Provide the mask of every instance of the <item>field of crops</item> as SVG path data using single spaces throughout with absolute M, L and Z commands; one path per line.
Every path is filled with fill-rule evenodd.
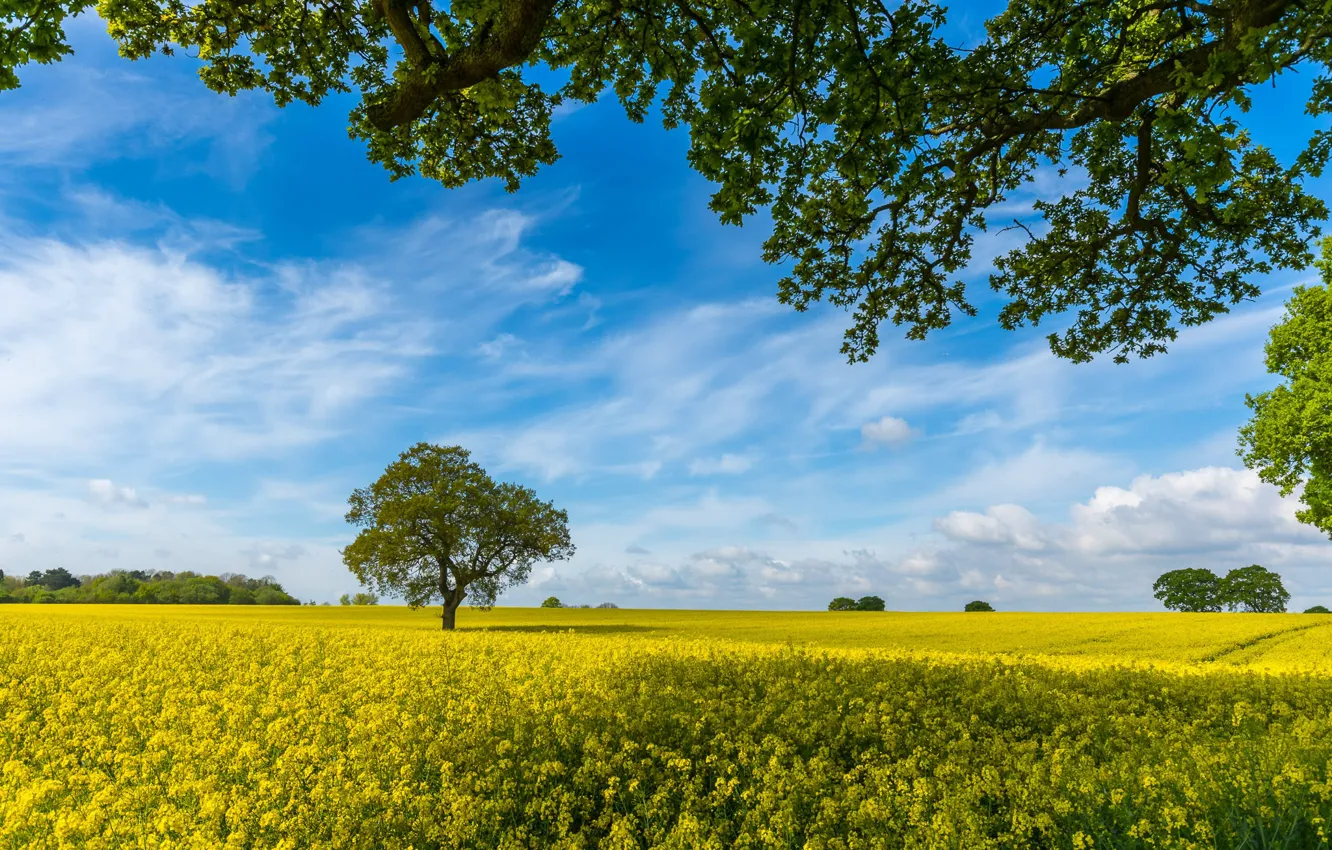
M 460 631 L 444 635 L 429 613 L 390 608 L 0 606 L 0 848 L 827 848 L 1327 847 L 1332 792 L 1332 617 L 1308 615 L 813 614 L 500 609 L 460 614 Z

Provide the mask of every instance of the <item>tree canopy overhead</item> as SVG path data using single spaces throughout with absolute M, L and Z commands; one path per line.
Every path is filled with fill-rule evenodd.
M 349 130 L 395 178 L 417 173 L 451 186 L 493 176 L 511 189 L 558 156 L 550 135 L 551 110 L 563 101 L 591 102 L 611 90 L 632 120 L 642 121 L 656 104 L 666 126 L 690 128 L 689 164 L 717 185 L 710 206 L 728 224 L 769 209 L 774 223 L 763 259 L 789 265 L 778 296 L 799 311 L 822 299 L 855 311 L 842 350 L 851 359 L 865 359 L 878 348 L 880 323 L 891 320 L 916 339 L 974 309 L 961 279 L 981 228 L 1012 227 L 1019 244 L 995 260 L 990 286 L 1008 297 L 999 319 L 1007 329 L 1063 317 L 1049 340 L 1054 353 L 1079 362 L 1108 351 L 1118 360 L 1162 352 L 1181 326 L 1200 324 L 1257 293 L 1254 274 L 1308 263 L 1307 242 L 1327 209 L 1301 189 L 1302 179 L 1320 174 L 1332 147 L 1332 132 L 1315 132 L 1301 156 L 1284 164 L 1250 138 L 1243 121 L 1251 90 L 1300 65 L 1315 74 L 1307 112 L 1326 115 L 1332 98 L 1332 11 L 1326 4 L 1272 0 L 1011 0 L 975 45 L 945 39 L 945 6 L 924 0 L 466 0 L 14 0 L 0 7 L 0 88 L 16 86 L 20 65 L 57 60 L 67 52 L 64 18 L 94 7 L 127 58 L 182 50 L 202 60 L 202 81 L 217 92 L 265 89 L 279 103 L 318 103 L 332 92 L 359 92 Z M 1047 172 L 1064 177 L 1030 214 L 1013 219 L 1022 191 Z
M 778 296 L 799 311 L 822 299 L 855 311 L 842 352 L 861 361 L 877 349 L 880 322 L 893 321 L 915 339 L 974 309 L 961 279 L 979 229 L 1012 226 L 1020 244 L 997 259 L 989 284 L 1009 298 L 999 317 L 1006 329 L 1066 315 L 1069 326 L 1049 335 L 1055 353 L 1079 362 L 1109 351 L 1119 360 L 1162 352 L 1180 326 L 1202 323 L 1258 292 L 1252 274 L 1308 264 L 1307 242 L 1326 208 L 1300 188 L 1303 177 L 1319 175 L 1332 148 L 1332 132 L 1316 132 L 1302 155 L 1285 164 L 1252 140 L 1242 122 L 1252 89 L 1301 64 L 1316 73 L 1307 112 L 1324 116 L 1332 102 L 1332 12 L 1323 4 L 1272 0 L 1011 0 L 978 44 L 960 48 L 943 37 L 946 8 L 924 0 L 496 0 L 83 0 L 16 0 L 0 7 L 0 88 L 15 87 L 20 66 L 65 55 L 64 18 L 94 7 L 130 59 L 183 50 L 201 59 L 204 84 L 221 93 L 263 88 L 279 103 L 318 103 L 332 92 L 360 92 L 349 130 L 395 178 L 418 173 L 451 187 L 494 176 L 510 189 L 558 156 L 550 136 L 550 112 L 562 101 L 592 101 L 612 90 L 631 120 L 642 121 L 656 103 L 667 127 L 689 126 L 691 166 L 718 186 L 709 205 L 729 225 L 769 208 L 775 225 L 762 258 L 791 265 Z M 1014 221 L 1014 196 L 1045 170 L 1068 177 L 1024 219 Z

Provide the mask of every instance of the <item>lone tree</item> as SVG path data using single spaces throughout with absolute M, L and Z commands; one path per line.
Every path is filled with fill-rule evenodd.
M 1226 603 L 1226 589 L 1224 581 L 1209 570 L 1201 568 L 1189 568 L 1170 571 L 1160 576 L 1153 585 L 1154 596 L 1164 604 L 1167 609 L 1186 612 L 1220 612 Z
M 1303 613 L 1308 614 L 1332 614 L 1332 610 L 1329 610 L 1326 606 L 1320 605 L 1315 605 L 1305 610 Z
M 1285 163 L 1250 137 L 1245 116 L 1252 92 L 1307 70 L 1309 115 L 1332 112 L 1332 18 L 1322 3 L 1291 0 L 1010 0 L 977 40 L 959 45 L 937 0 L 886 4 L 872 0 L 820 0 L 610 3 L 593 0 L 270 0 L 14 0 L 0 5 L 0 89 L 16 87 L 21 66 L 67 55 L 66 18 L 95 8 L 126 58 L 178 52 L 199 59 L 203 84 L 220 93 L 266 90 L 278 104 L 318 104 L 331 93 L 356 91 L 349 130 L 393 179 L 417 173 L 450 187 L 494 177 L 511 189 L 559 156 L 549 133 L 553 109 L 565 102 L 591 103 L 611 90 L 633 122 L 657 108 L 666 127 L 689 126 L 689 165 L 717 186 L 709 206 L 725 224 L 768 213 L 773 225 L 761 256 L 791 270 L 778 284 L 779 299 L 800 311 L 822 299 L 855 312 L 841 350 L 854 361 L 877 350 L 880 324 L 889 320 L 917 339 L 974 310 L 963 281 L 978 230 L 1008 228 L 1018 244 L 995 260 L 989 286 L 1007 296 L 998 321 L 1009 329 L 1058 317 L 1065 329 L 1048 337 L 1054 353 L 1078 362 L 1108 351 L 1118 360 L 1162 352 L 1181 326 L 1200 325 L 1259 291 L 1254 281 L 1271 268 L 1307 265 L 1309 239 L 1327 208 L 1301 185 L 1320 174 L 1332 150 L 1326 130 L 1315 131 L 1304 151 Z M 1035 179 L 1076 173 L 1026 214 L 1013 212 Z
M 497 483 L 461 448 L 419 443 L 401 455 L 373 485 L 352 492 L 347 521 L 362 528 L 355 540 L 343 550 L 343 560 L 358 580 L 382 594 L 402 596 L 412 608 L 442 602 L 442 628 L 454 629 L 457 609 L 469 596 L 477 607 L 488 608 L 504 589 L 526 582 L 534 562 L 567 559 L 574 553 L 565 512 L 537 499 L 533 490 L 512 483 Z
M 990 603 L 980 600 L 976 600 L 967 603 L 964 607 L 964 612 L 992 612 L 995 610 Z
M 1266 368 L 1286 380 L 1272 390 L 1246 399 L 1254 415 L 1240 431 L 1240 453 L 1247 467 L 1256 470 L 1262 480 L 1277 486 L 1284 497 L 1302 486 L 1300 501 L 1305 507 L 1296 513 L 1297 518 L 1332 536 L 1332 290 L 1332 238 L 1323 241 L 1323 255 L 1318 264 L 1323 285 L 1296 287 L 1283 320 L 1272 329 L 1266 348 Z
M 856 609 L 856 601 L 848 597 L 836 597 L 828 605 L 828 611 L 848 611 Z
M 552 596 L 547 598 L 542 602 L 540 607 L 545 608 L 563 608 L 564 606 L 562 602 L 555 596 Z
M 1243 568 L 1232 569 L 1222 581 L 1224 597 L 1229 610 L 1257 613 L 1284 613 L 1290 597 L 1282 583 L 1279 575 L 1258 565 L 1251 565 Z

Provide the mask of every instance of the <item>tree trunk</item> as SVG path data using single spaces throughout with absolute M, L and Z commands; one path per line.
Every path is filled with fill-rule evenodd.
M 454 630 L 456 625 L 456 614 L 459 604 L 445 601 L 443 605 L 442 622 L 442 630 Z

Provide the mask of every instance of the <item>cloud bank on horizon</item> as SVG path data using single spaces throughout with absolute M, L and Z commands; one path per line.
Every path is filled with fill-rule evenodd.
M 821 609 L 833 595 L 879 594 L 895 609 L 956 610 L 975 597 L 1009 610 L 1156 610 L 1150 582 L 1168 568 L 1264 565 L 1284 575 L 1295 608 L 1332 599 L 1332 543 L 1294 521 L 1294 503 L 1240 468 L 1233 451 L 1245 393 L 1269 388 L 1260 350 L 1293 278 L 1272 280 L 1265 298 L 1182 336 L 1169 354 L 1143 363 L 1072 366 L 1049 355 L 1040 330 L 1004 333 L 993 322 L 998 303 L 981 297 L 982 314 L 918 344 L 892 338 L 870 364 L 847 365 L 837 352 L 845 316 L 829 309 L 794 315 L 774 301 L 776 270 L 757 261 L 764 227 L 721 228 L 705 209 L 706 185 L 686 168 L 682 135 L 627 123 L 610 104 L 560 115 L 556 134 L 565 156 L 514 197 L 489 184 L 451 192 L 417 179 L 392 184 L 344 134 L 345 105 L 279 110 L 257 97 L 222 98 L 201 88 L 184 61 L 124 64 L 89 30 L 68 62 L 27 72 L 24 88 L 0 101 L 0 352 L 0 569 L 14 573 L 62 565 L 77 574 L 136 567 L 275 575 L 299 598 L 329 601 L 355 588 L 337 553 L 353 536 L 342 520 L 346 496 L 417 440 L 464 444 L 497 478 L 521 480 L 569 511 L 578 556 L 543 569 L 501 604 L 534 604 L 546 596 L 631 607 Z

